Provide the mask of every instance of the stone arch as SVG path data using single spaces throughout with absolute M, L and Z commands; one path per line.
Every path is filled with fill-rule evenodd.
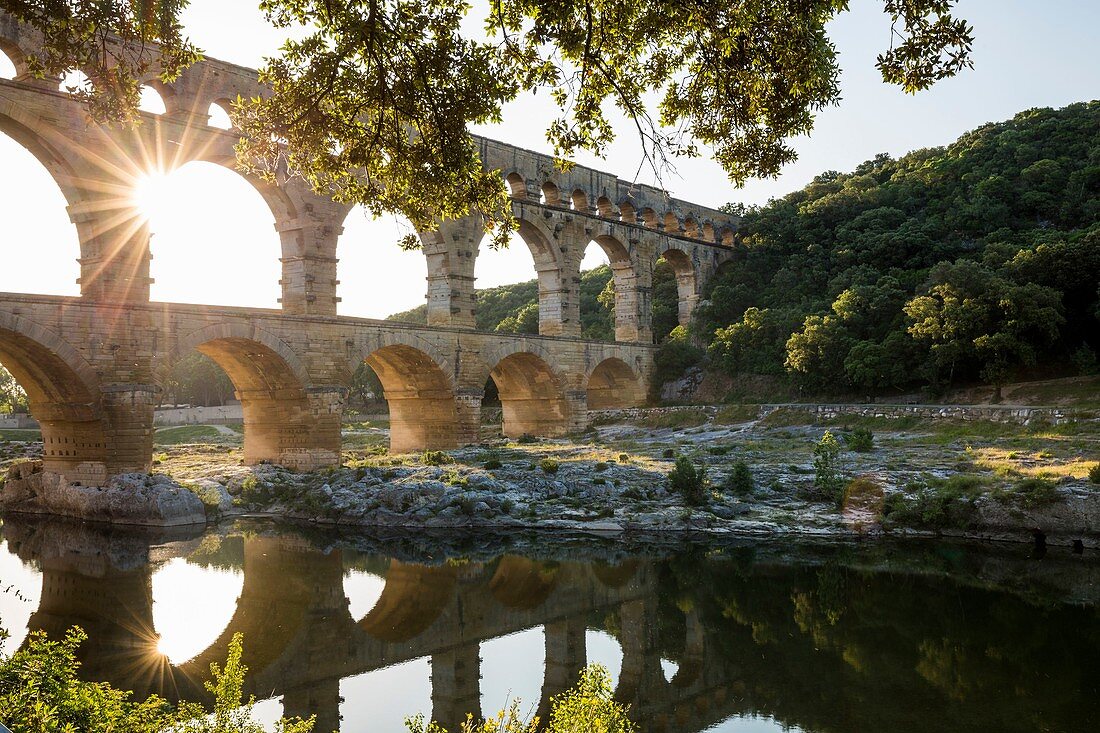
M 107 479 L 107 425 L 101 404 L 98 380 L 93 369 L 76 350 L 55 333 L 16 315 L 0 312 L 0 360 L 26 392 L 31 413 L 40 423 L 44 447 L 43 462 L 45 469 L 63 476 L 65 480 L 99 486 Z
M 10 79 L 14 80 L 27 72 L 27 66 L 24 55 L 18 45 L 0 36 L 0 62 L 7 60 L 11 65 L 13 71 Z M 5 79 L 9 77 L 0 77 L 0 79 Z
M 620 220 L 625 223 L 637 223 L 638 219 L 634 205 L 628 201 L 624 201 L 619 203 Z
M 233 108 L 233 101 L 227 98 L 217 98 L 209 104 L 206 111 L 208 120 L 207 125 L 216 129 L 231 130 L 236 129 L 232 121 Z M 225 114 L 227 124 L 213 124 L 219 110 Z
M 637 212 L 637 219 L 645 226 L 649 228 L 656 229 L 660 228 L 660 219 L 656 212 L 651 207 L 645 207 Z
M 159 107 L 159 111 L 141 110 L 147 114 L 158 115 L 164 115 L 173 111 L 173 99 L 175 93 L 171 86 L 163 83 L 154 77 L 142 83 L 141 93 L 143 98 L 142 106 L 148 106 L 154 98 L 157 104 L 153 105 Z
M 610 357 L 598 363 L 590 373 L 587 382 L 587 402 L 589 410 L 615 409 L 638 406 L 644 401 L 644 393 L 640 378 L 627 363 L 616 357 Z
M 675 212 L 669 211 L 664 215 L 662 223 L 663 228 L 666 232 L 677 233 L 681 232 L 681 224 L 679 216 Z
M 362 358 L 377 375 L 390 410 L 390 451 L 398 453 L 430 449 L 444 449 L 458 447 L 460 432 L 454 390 L 447 363 L 432 347 L 413 335 L 410 339 L 388 338 L 365 353 Z M 416 346 L 411 345 L 405 341 L 414 341 Z
M 523 435 L 560 436 L 569 432 L 571 410 L 565 395 L 565 382 L 551 366 L 549 360 L 535 353 L 536 349 L 515 351 L 487 363 L 495 364 L 489 374 L 498 388 L 503 414 L 503 434 L 508 437 L 518 437 Z
M 702 230 L 702 238 L 704 241 L 713 242 L 715 241 L 715 231 L 713 223 L 707 220 L 703 225 Z
M 233 146 L 237 139 L 233 136 L 226 136 L 213 131 L 208 134 L 210 144 L 200 144 L 186 157 L 176 162 L 176 166 L 182 166 L 192 162 L 212 163 L 228 170 L 239 176 L 257 191 L 268 206 L 277 226 L 281 222 L 296 219 L 300 213 L 293 199 L 284 188 L 264 181 L 258 177 L 245 173 L 239 169 Z
M 736 232 L 732 227 L 724 226 L 718 232 L 718 238 L 722 245 L 729 247 L 735 246 L 736 240 Z
M 690 216 L 684 219 L 683 230 L 685 236 L 693 238 L 699 238 L 699 227 L 697 221 L 692 217 Z
M 563 321 L 565 305 L 564 291 L 570 286 L 563 281 L 563 269 L 560 250 L 555 244 L 555 238 L 545 227 L 546 226 L 521 210 L 518 217 L 518 236 L 527 246 L 532 256 L 538 282 L 539 296 L 539 334 L 544 335 L 559 335 L 566 329 Z
M 578 188 L 573 191 L 570 198 L 571 208 L 577 211 L 586 213 L 590 211 L 588 197 L 585 191 Z
M 560 189 L 555 183 L 548 181 L 542 185 L 542 203 L 551 206 L 561 206 L 562 202 Z
M 520 199 L 527 199 L 527 190 L 525 178 L 517 172 L 511 172 L 504 177 L 505 183 L 509 191 L 509 195 L 513 198 Z
M 391 560 L 382 594 L 371 611 L 358 622 L 359 627 L 373 638 L 392 643 L 408 641 L 428 629 L 454 600 L 457 583 L 457 570 L 453 565 L 427 566 Z
M 619 217 L 611 200 L 606 196 L 600 196 L 597 200 L 596 205 L 597 211 L 601 217 L 611 219 L 618 219 Z
M 339 456 L 339 428 L 324 430 L 314 419 L 306 389 L 310 382 L 308 373 L 293 350 L 279 338 L 259 328 L 233 323 L 211 325 L 182 336 L 169 354 L 155 363 L 154 368 L 158 379 L 165 375 L 169 367 L 193 349 L 207 356 L 223 369 L 233 384 L 242 406 L 244 425 L 244 459 L 247 464 L 274 462 L 302 469 L 335 463 Z
M 592 241 L 600 247 L 607 257 L 612 271 L 615 300 L 615 340 L 620 341 L 636 341 L 638 334 L 638 294 L 636 285 L 637 275 L 636 268 L 628 247 L 620 239 L 608 234 L 595 236 Z
M 698 291 L 697 286 L 698 280 L 695 264 L 691 256 L 683 250 L 674 247 L 660 248 L 658 255 L 672 267 L 675 273 L 677 282 L 679 324 L 685 326 L 689 325 L 692 312 L 698 299 Z

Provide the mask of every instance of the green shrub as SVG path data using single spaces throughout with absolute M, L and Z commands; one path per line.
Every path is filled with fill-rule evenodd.
M 497 459 L 487 459 L 483 464 L 483 468 L 487 470 L 494 470 L 502 468 L 502 462 Z
M 676 453 L 674 449 L 668 448 L 662 451 L 662 457 L 668 459 L 674 458 Z
M 681 495 L 689 505 L 701 505 L 706 503 L 708 497 L 705 467 L 696 468 L 686 456 L 681 456 L 676 459 L 673 470 L 669 474 L 669 483 L 672 491 Z
M 422 453 L 420 459 L 424 465 L 439 466 L 454 463 L 454 459 L 450 455 L 443 451 L 437 450 L 427 450 Z
M 620 453 L 617 459 L 619 463 L 629 463 L 631 459 L 630 455 L 626 453 Z
M 755 491 L 754 480 L 750 469 L 744 461 L 737 461 L 733 467 L 723 486 L 725 490 L 738 497 L 747 497 L 752 495 Z
M 606 484 L 606 480 L 601 477 L 597 477 L 592 481 L 593 485 L 604 485 Z
M 956 474 L 945 480 L 933 480 L 926 483 L 907 486 L 906 490 L 914 494 L 911 498 L 896 493 L 886 499 L 883 512 L 884 516 L 893 523 L 909 526 L 936 529 L 948 528 L 967 529 L 972 527 L 977 514 L 976 502 L 984 490 L 984 482 L 980 477 L 966 474 Z
M 538 465 L 545 474 L 556 474 L 560 466 L 559 462 L 555 458 L 546 457 L 541 460 Z
M 716 456 L 722 456 L 727 454 L 731 451 L 731 446 L 712 446 L 707 449 L 709 454 Z
M 857 427 L 844 434 L 844 440 L 849 450 L 857 452 L 869 452 L 873 450 L 873 434 L 871 430 L 861 427 Z
M 594 466 L 594 471 L 599 472 L 604 471 L 608 469 L 608 464 L 605 462 L 597 462 Z
M 529 434 L 525 433 L 515 440 L 519 444 L 533 444 L 538 442 L 538 438 Z
M 513 500 L 509 499 L 504 499 L 501 503 L 500 507 L 502 512 L 507 515 L 510 515 L 513 510 L 515 505 Z
M 844 482 L 837 465 L 841 446 L 830 431 L 826 431 L 821 439 L 814 445 L 814 485 L 823 497 L 839 506 L 843 498 L 843 490 Z
M 1024 507 L 1032 508 L 1057 502 L 1060 498 L 1056 486 L 1051 481 L 1040 478 L 1026 478 L 1015 484 L 1014 491 L 1016 497 Z
M 716 414 L 714 418 L 715 424 L 722 425 L 726 425 L 744 423 L 755 419 L 759 416 L 760 406 L 755 404 L 736 404 L 722 407 Z
M 1096 484 L 1100 484 L 1100 461 L 1091 467 L 1089 471 L 1088 477 L 1091 482 Z

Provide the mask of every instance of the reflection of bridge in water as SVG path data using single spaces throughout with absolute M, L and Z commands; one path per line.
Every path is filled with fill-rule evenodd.
M 573 685 L 587 660 L 585 632 L 596 618 L 618 617 L 622 662 L 615 697 L 629 704 L 648 730 L 701 730 L 731 714 L 722 703 L 728 696 L 720 680 L 705 674 L 707 646 L 702 626 L 689 614 L 676 676 L 666 681 L 658 639 L 656 577 L 653 564 L 633 561 L 618 566 L 535 561 L 510 554 L 491 562 L 449 563 L 432 566 L 387 560 L 383 573 L 386 587 L 370 612 L 360 619 L 352 618 L 343 584 L 348 565 L 356 559 L 337 549 L 324 551 L 299 538 L 257 536 L 244 539 L 243 586 L 232 620 L 207 650 L 177 666 L 158 650 L 159 635 L 153 625 L 152 575 L 156 565 L 140 561 L 119 567 L 100 553 L 66 552 L 35 556 L 43 574 L 41 602 L 28 625 L 55 635 L 77 624 L 90 635 L 82 652 L 84 674 L 143 696 L 153 693 L 172 699 L 210 700 L 202 688 L 212 662 L 224 662 L 234 632 L 244 633 L 244 662 L 250 669 L 245 691 L 262 699 L 281 696 L 285 715 L 317 716 L 316 732 L 337 730 L 340 723 L 340 680 L 420 658 L 430 657 L 432 717 L 454 732 L 467 714 L 495 713 L 481 710 L 480 643 L 542 625 L 545 636 L 545 664 L 538 714 L 545 719 L 551 698 Z M 6 526 L 9 543 L 23 555 L 40 541 L 22 541 Z M 189 544 L 173 549 L 157 548 L 157 560 L 186 554 Z
M 586 629 L 604 630 L 618 640 L 623 655 L 616 693 L 648 733 L 695 733 L 733 716 L 762 714 L 809 732 L 890 730 L 894 733 L 955 733 L 961 730 L 996 730 L 1002 733 L 1090 730 L 1100 718 L 1100 566 L 1092 559 L 1052 552 L 1039 561 L 1005 547 L 986 551 L 972 546 L 808 545 L 758 542 L 712 554 L 681 548 L 679 554 L 606 565 L 599 558 L 622 557 L 625 545 L 561 544 L 546 550 L 540 560 L 488 550 L 494 541 L 479 536 L 467 560 L 419 564 L 410 558 L 448 557 L 438 541 L 404 537 L 377 544 L 399 560 L 267 533 L 236 535 L 216 552 L 189 542 L 158 544 L 129 533 L 4 519 L 3 534 L 13 552 L 42 569 L 42 598 L 28 625 L 56 634 L 77 623 L 90 634 L 83 651 L 85 674 L 137 693 L 209 702 L 201 686 L 210 662 L 224 661 L 233 632 L 244 633 L 248 691 L 263 699 L 281 697 L 286 714 L 318 715 L 318 733 L 339 726 L 341 680 L 415 659 L 431 660 L 431 715 L 453 730 L 466 712 L 495 713 L 481 709 L 481 654 L 485 641 L 541 626 L 545 645 L 539 708 L 545 714 L 550 697 L 569 687 L 594 650 L 586 649 Z M 176 666 L 160 653 L 153 621 L 152 574 L 160 562 L 179 556 L 243 569 L 243 585 L 230 623 L 207 650 Z M 343 584 L 349 570 L 365 570 L 385 579 L 384 589 L 369 613 L 353 618 Z M 676 676 L 666 680 L 661 659 L 677 664 Z

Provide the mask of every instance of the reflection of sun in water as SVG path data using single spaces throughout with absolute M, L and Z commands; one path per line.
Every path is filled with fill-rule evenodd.
M 385 579 L 371 573 L 359 571 L 351 571 L 345 575 L 343 583 L 344 592 L 349 601 L 349 612 L 352 618 L 357 622 L 363 619 L 374 607 L 381 596 L 385 586 Z
M 153 608 L 152 612 L 154 627 L 160 636 L 158 650 L 174 664 L 179 664 L 193 658 L 217 640 L 233 617 L 243 585 L 243 573 L 204 567 L 192 564 L 181 558 L 176 558 L 161 566 L 152 576 Z

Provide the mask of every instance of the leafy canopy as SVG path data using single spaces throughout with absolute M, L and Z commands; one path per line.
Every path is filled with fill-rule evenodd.
M 796 157 L 789 138 L 810 132 L 816 112 L 840 100 L 838 55 L 825 29 L 828 22 L 848 9 L 848 0 L 587 0 L 581 4 L 538 0 L 488 0 L 482 31 L 467 20 L 471 4 L 449 0 L 370 0 L 345 4 L 318 0 L 262 0 L 261 7 L 276 27 L 308 29 L 304 39 L 288 41 L 260 72 L 273 91 L 268 97 L 240 101 L 235 117 L 245 136 L 237 152 L 244 168 L 271 178 L 293 174 L 342 200 L 364 204 L 372 213 L 399 212 L 421 231 L 474 209 L 482 212 L 498 246 L 514 224 L 500 175 L 483 169 L 469 125 L 500 122 L 502 106 L 526 92 L 547 92 L 562 111 L 547 127 L 547 139 L 560 159 L 584 150 L 601 155 L 616 135 L 608 109 L 615 106 L 635 126 L 645 161 L 660 175 L 676 156 L 697 156 L 704 145 L 737 184 L 755 176 L 772 176 Z M 130 2 L 0 0 L 0 6 L 46 32 L 47 52 L 41 74 L 85 67 L 94 85 L 86 97 L 101 118 L 131 120 L 137 106 L 138 78 L 156 60 L 166 81 L 196 56 L 176 21 L 186 0 Z M 914 93 L 971 65 L 972 28 L 951 14 L 955 0 L 882 0 L 891 25 L 882 32 L 890 47 L 876 61 L 884 80 Z M 162 43 L 97 59 L 102 40 L 113 33 L 129 41 Z

